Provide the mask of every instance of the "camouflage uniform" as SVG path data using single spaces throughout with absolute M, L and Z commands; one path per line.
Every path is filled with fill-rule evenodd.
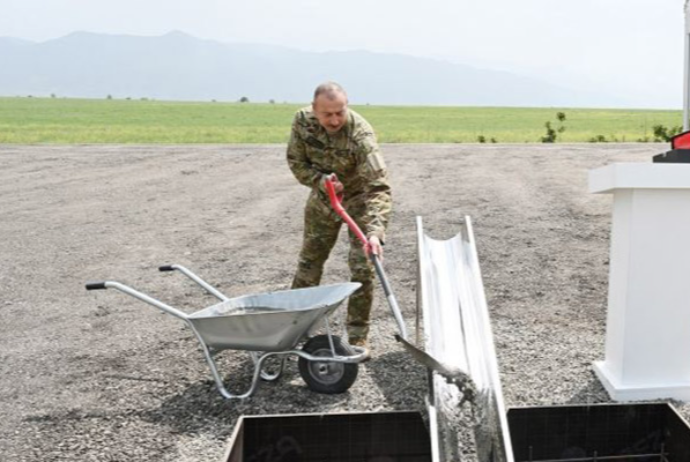
M 328 135 L 309 107 L 296 112 L 286 156 L 289 166 L 299 182 L 311 188 L 305 209 L 304 239 L 297 270 L 292 284 L 293 288 L 315 286 L 320 283 L 324 265 L 336 241 L 342 222 L 331 206 L 322 181 L 325 175 L 335 173 L 344 187 L 343 205 L 349 214 L 368 237 L 377 236 L 383 244 L 385 240 L 385 231 L 392 206 L 390 189 L 385 165 L 379 150 L 373 130 L 366 120 L 354 111 L 348 110 L 347 122 L 339 132 L 333 135 Z M 375 270 L 365 253 L 361 242 L 349 231 L 350 248 L 348 261 L 352 281 L 361 283 L 362 287 L 350 297 L 348 307 L 348 332 L 351 342 L 367 338 L 373 295 Z

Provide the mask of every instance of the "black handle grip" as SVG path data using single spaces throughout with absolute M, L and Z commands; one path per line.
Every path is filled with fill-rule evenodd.
M 159 271 L 163 272 L 168 271 L 173 271 L 176 269 L 172 266 L 174 265 L 165 265 L 159 267 Z
M 106 287 L 105 282 L 91 282 L 86 284 L 86 290 L 100 290 L 108 288 Z

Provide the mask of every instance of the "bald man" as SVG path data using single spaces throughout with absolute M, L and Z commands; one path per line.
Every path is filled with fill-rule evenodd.
M 336 241 L 343 221 L 331 207 L 324 185 L 325 179 L 332 174 L 337 175 L 336 192 L 344 192 L 343 206 L 366 235 L 373 252 L 382 256 L 386 229 L 392 206 L 391 193 L 385 164 L 379 149 L 373 129 L 364 118 L 348 107 L 348 99 L 345 90 L 336 82 L 326 82 L 316 88 L 311 106 L 299 110 L 295 115 L 287 151 L 287 161 L 292 172 L 300 183 L 312 189 L 305 207 L 303 243 L 292 288 L 316 286 L 320 283 L 324 265 Z M 347 328 L 350 344 L 368 349 L 368 339 L 375 273 L 374 267 L 365 252 L 362 243 L 349 231 L 350 247 L 348 261 L 352 281 L 361 283 L 362 287 L 349 298 Z

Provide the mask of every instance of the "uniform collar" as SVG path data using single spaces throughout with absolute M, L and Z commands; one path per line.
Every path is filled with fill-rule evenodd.
M 316 137 L 320 141 L 327 144 L 337 141 L 343 138 L 349 138 L 351 132 L 355 124 L 354 114 L 350 108 L 347 109 L 347 120 L 339 132 L 334 135 L 329 135 L 325 128 L 322 127 L 310 105 L 307 111 L 307 116 L 311 121 L 312 127 L 314 127 L 314 131 L 312 131 L 312 136 Z

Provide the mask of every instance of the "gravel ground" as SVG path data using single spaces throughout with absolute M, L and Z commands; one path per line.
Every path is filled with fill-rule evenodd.
M 331 397 L 308 392 L 291 360 L 281 381 L 262 385 L 255 397 L 240 402 L 223 400 L 217 392 L 192 332 L 181 322 L 116 291 L 86 292 L 83 283 L 92 280 L 118 280 L 190 313 L 214 302 L 183 275 L 157 272 L 159 264 L 184 264 L 230 296 L 288 288 L 301 241 L 302 205 L 308 192 L 290 176 L 281 146 L 0 146 L 0 289 L 0 459 L 4 461 L 219 461 L 237 418 L 243 414 L 395 410 L 424 410 L 426 375 L 391 338 L 395 327 L 379 290 L 372 337 L 373 359 L 360 367 L 360 377 L 348 393 Z M 472 217 L 492 321 L 505 399 L 508 406 L 605 402 L 609 399 L 592 373 L 591 361 L 603 359 L 611 197 L 587 193 L 587 171 L 614 161 L 647 161 L 667 148 L 666 144 L 525 145 L 387 145 L 384 150 L 394 190 L 395 212 L 390 228 L 385 265 L 410 330 L 414 329 L 416 267 L 414 216 L 423 215 L 426 232 L 439 239 L 453 237 L 464 214 Z M 219 365 L 233 391 L 249 385 L 251 365 L 245 353 L 223 353 Z M 327 266 L 325 283 L 348 279 L 344 234 Z M 343 331 L 344 309 L 338 310 L 337 329 Z M 687 418 L 690 408 L 675 403 Z

